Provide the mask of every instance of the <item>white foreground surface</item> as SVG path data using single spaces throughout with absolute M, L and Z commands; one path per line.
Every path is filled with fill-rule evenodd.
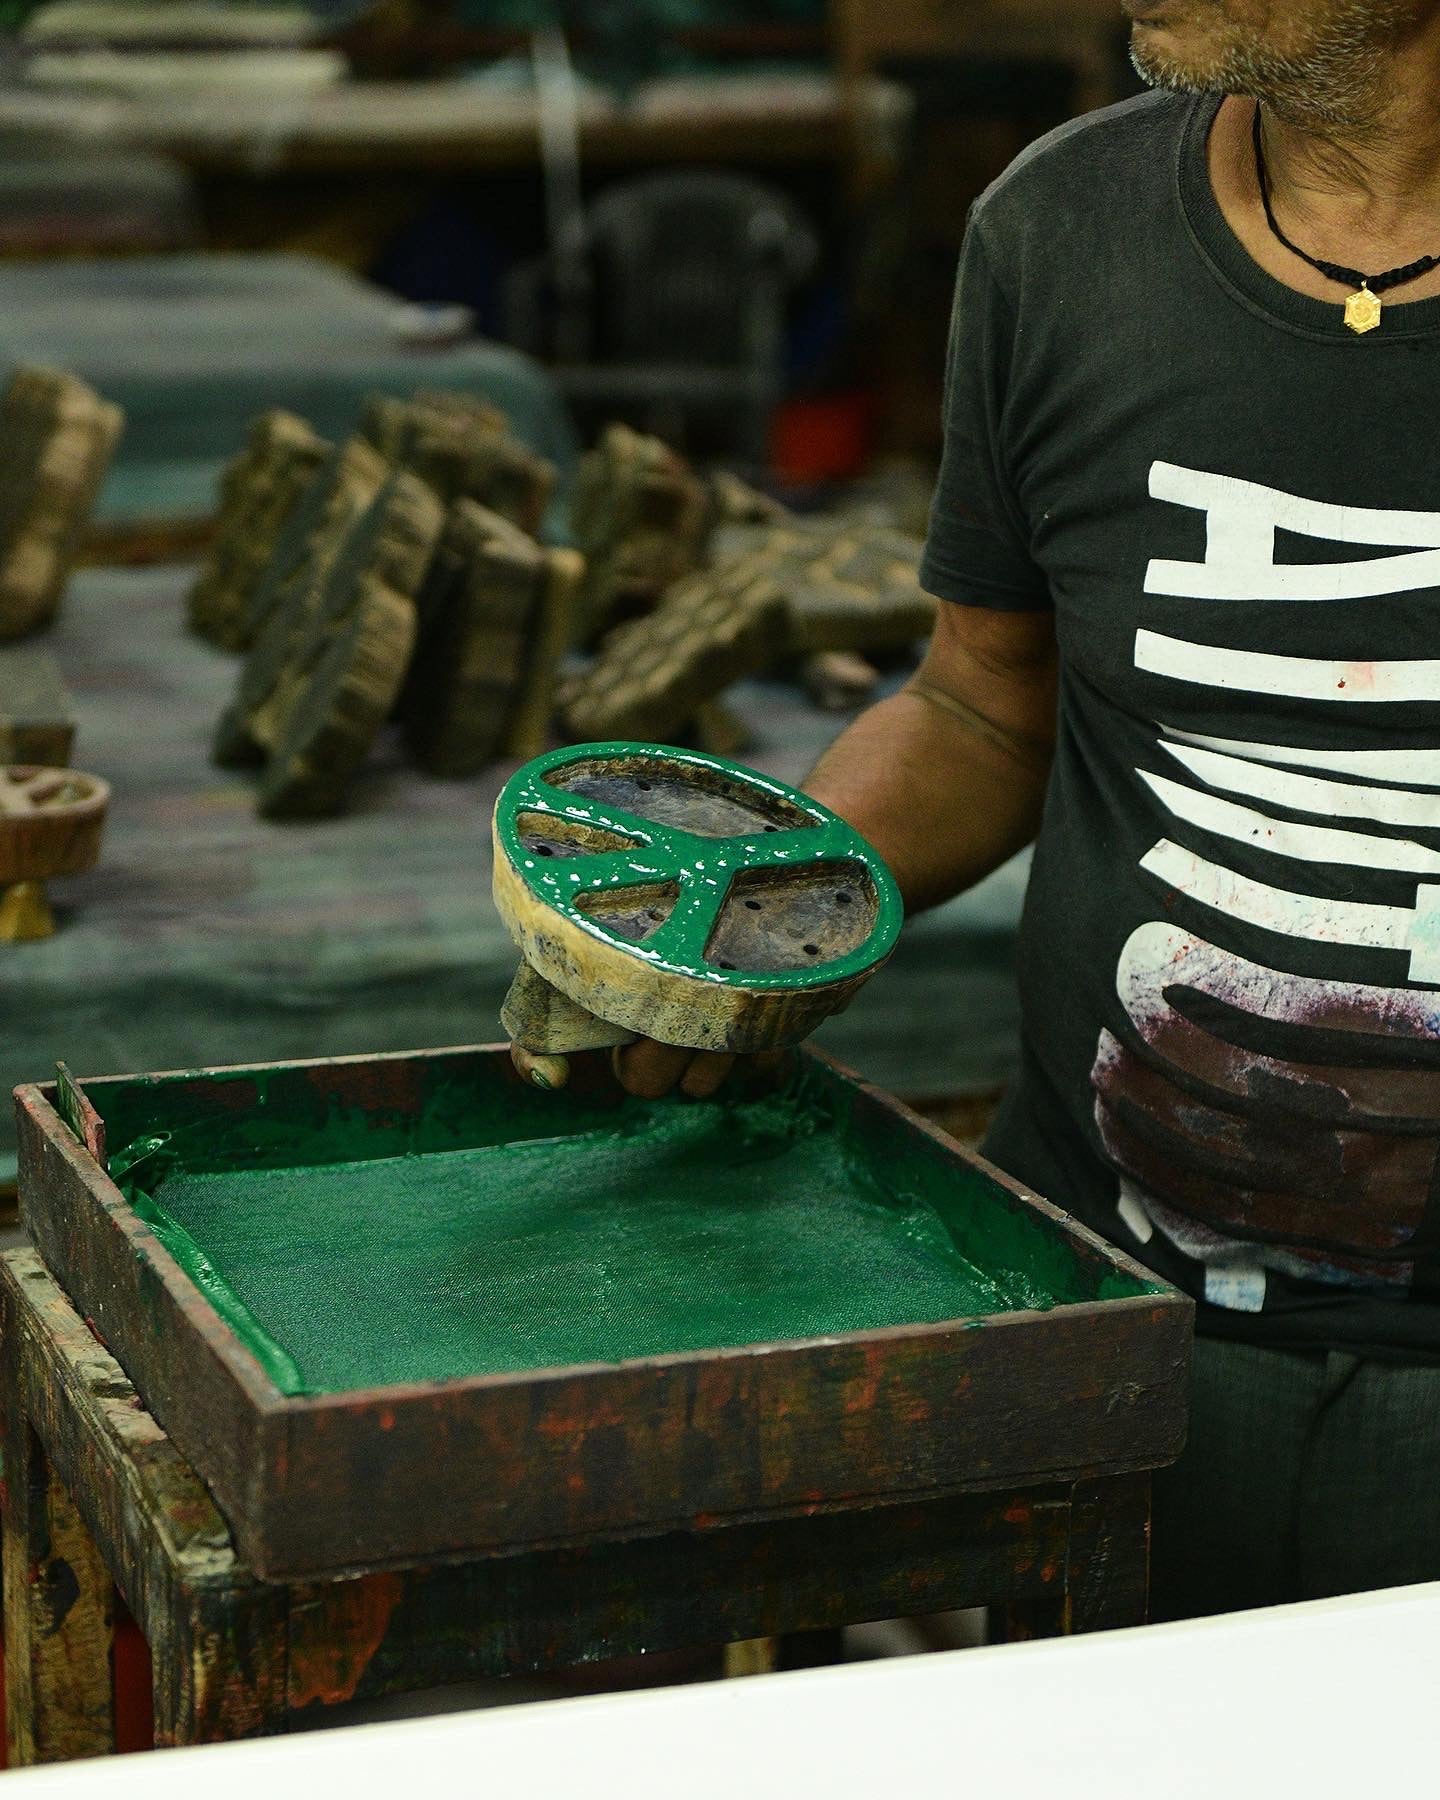
M 38 1800 L 47 1794 L 111 1800 L 275 1800 L 275 1796 L 343 1794 L 347 1800 L 402 1800 L 412 1795 L 554 1796 L 562 1800 L 918 1800 L 960 1792 L 1019 1800 L 1113 1800 L 1118 1791 L 1172 1800 L 1238 1800 L 1434 1792 L 1440 1734 L 1440 1585 L 1186 1625 L 885 1662 L 658 1692 L 567 1701 L 24 1772 L 5 1780 Z

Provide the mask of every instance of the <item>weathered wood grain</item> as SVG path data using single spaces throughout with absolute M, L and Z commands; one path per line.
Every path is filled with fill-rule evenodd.
M 775 525 L 729 527 L 716 532 L 711 544 L 711 559 L 718 568 L 734 560 L 765 570 L 782 597 L 786 612 L 789 649 L 800 655 L 825 651 L 875 652 L 900 650 L 928 637 L 933 629 L 937 604 L 919 585 L 920 542 L 897 531 L 843 520 L 816 522 L 794 519 Z
M 149 1644 L 154 1672 L 156 1745 L 221 1741 L 279 1729 L 285 1712 L 285 1590 L 260 1585 L 237 1559 L 228 1531 L 209 1494 L 139 1399 L 123 1371 L 95 1337 L 33 1251 L 17 1251 L 0 1258 L 0 1319 L 3 1323 L 11 1432 L 41 1446 L 45 1463 L 104 1562 L 85 1569 L 90 1608 L 107 1605 L 113 1580 Z M 19 1554 L 9 1510 L 5 1518 L 7 1557 Z M 88 1755 L 109 1749 L 96 1728 Z
M 252 425 L 248 444 L 224 475 L 215 535 L 187 599 L 187 615 L 192 630 L 227 650 L 248 650 L 263 620 L 251 603 L 286 527 L 332 449 L 305 421 L 280 409 L 261 415 Z
M 221 723 L 216 742 L 217 761 L 265 761 L 259 796 L 262 813 L 276 817 L 322 816 L 335 811 L 399 697 L 414 648 L 417 627 L 415 601 L 432 561 L 444 516 L 439 501 L 425 484 L 403 472 L 391 472 L 361 509 L 361 496 L 368 491 L 368 465 L 353 492 L 349 522 L 325 547 L 283 611 L 273 617 L 242 671 L 237 696 Z
M 94 507 L 123 428 L 123 414 L 76 377 L 56 370 L 23 367 L 14 375 L 0 405 L 0 445 L 4 445 L 0 476 L 0 641 L 22 637 L 46 627 L 55 616 L 79 548 L 80 537 Z
M 783 596 L 762 562 L 744 560 L 691 576 L 670 591 L 654 613 L 619 626 L 604 639 L 592 664 L 563 688 L 559 702 L 567 728 L 574 741 L 620 740 L 672 743 L 700 707 L 740 679 L 762 672 L 784 651 L 787 627 Z
M 554 705 L 558 662 L 568 644 L 580 565 L 574 553 L 547 551 L 514 524 L 468 499 L 451 506 L 420 605 L 422 635 L 399 708 L 408 746 L 422 769 L 441 778 L 464 778 L 477 774 L 502 754 L 533 755 L 544 749 Z
M 408 469 L 427 482 L 447 505 L 467 498 L 533 536 L 540 532 L 559 477 L 556 469 L 513 435 L 503 413 L 470 395 L 441 390 L 421 390 L 406 401 L 375 395 L 367 405 L 361 431 L 394 465 Z
M 645 437 L 622 425 L 613 425 L 582 462 L 574 504 L 573 524 L 576 542 L 588 565 L 582 608 L 586 640 L 593 642 L 619 621 L 652 610 L 672 585 L 700 566 L 711 518 L 709 492 L 683 459 L 658 439 Z
M 26 645 L 0 649 L 0 763 L 63 767 L 70 762 L 75 734 L 75 708 L 53 655 Z
M 57 1480 L 23 1410 L 7 1404 L 4 1441 L 3 1536 L 7 1766 L 12 1768 L 109 1754 L 115 1746 L 110 1665 L 112 1641 L 111 1584 L 99 1552 L 63 1485 Z M 6 1333 L 7 1362 L 14 1354 L 13 1342 Z

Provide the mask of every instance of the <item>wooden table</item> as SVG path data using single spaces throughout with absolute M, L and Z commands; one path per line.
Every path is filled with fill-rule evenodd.
M 53 1088 L 21 1090 L 22 1199 L 39 1247 L 0 1260 L 8 1423 L 4 1525 L 7 1694 L 13 1764 L 103 1753 L 114 1742 L 108 1648 L 116 1589 L 151 1647 L 157 1744 L 212 1741 L 282 1730 L 324 1706 L 431 1685 L 980 1605 L 1007 1608 L 1015 1635 L 1039 1636 L 1139 1623 L 1146 1617 L 1150 1472 L 1176 1456 L 1184 1433 L 1191 1303 L 880 1095 L 811 1060 L 781 1086 L 724 1102 L 707 1143 L 748 1141 L 781 1104 L 804 1105 L 795 1179 L 811 1192 L 825 1133 L 902 1177 L 957 1232 L 993 1245 L 994 1265 L 1030 1269 L 1016 1297 L 962 1317 L 785 1339 L 705 1338 L 740 1350 L 602 1351 L 500 1365 L 517 1372 L 336 1387 L 292 1338 L 294 1379 L 238 1323 L 210 1238 L 187 1240 L 173 1189 L 134 1205 L 99 1168 L 134 1144 L 143 1160 L 159 1120 L 222 1172 L 253 1166 L 255 1107 L 273 1130 L 302 1121 L 301 1165 L 333 1128 L 389 1171 L 475 1137 L 466 1106 L 504 1120 L 499 1146 L 602 1137 L 621 1102 L 606 1083 L 558 1104 L 523 1085 L 498 1049 L 84 1084 L 97 1113 L 71 1103 L 63 1123 Z M 724 1206 L 693 1198 L 700 1164 L 665 1146 L 619 1185 L 654 1225 L 662 1166 L 681 1167 L 679 1221 L 705 1204 L 703 1267 L 713 1269 Z M 383 1205 L 365 1227 L 347 1175 L 346 1238 L 394 1234 L 393 1174 L 383 1173 Z M 840 1263 L 838 1183 L 824 1200 L 825 1267 Z M 387 1342 L 412 1342 L 389 1278 L 383 1285 Z M 749 1183 L 767 1202 L 785 1179 L 769 1159 Z M 212 1303 L 181 1266 L 204 1251 Z M 296 1245 L 315 1239 L 285 1181 Z M 674 1128 L 711 1130 L 701 1109 L 676 1108 Z M 504 1353 L 525 1318 L 499 1306 Z M 747 1213 L 743 1257 L 766 1262 Z M 322 1349 L 340 1338 L 321 1299 Z M 485 1176 L 483 1216 L 489 1221 L 499 1189 Z M 467 1260 L 484 1240 L 479 1224 L 466 1227 Z M 328 1259 L 329 1292 L 352 1279 Z M 628 1298 L 619 1330 L 635 1344 Z M 519 1240 L 497 1227 L 505 1260 Z
M 1033 1637 L 1143 1624 L 1146 1615 L 1150 1475 L 1136 1474 L 1035 1489 L 986 1492 L 774 1522 L 288 1585 L 257 1582 L 206 1489 L 33 1251 L 0 1257 L 7 1404 L 4 1532 L 6 1705 L 10 1767 L 107 1754 L 116 1746 L 111 1661 L 118 1591 L 151 1649 L 156 1746 L 225 1741 L 306 1725 L 323 1707 L 446 1683 L 987 1603 L 1010 1607 L 1014 1635 Z

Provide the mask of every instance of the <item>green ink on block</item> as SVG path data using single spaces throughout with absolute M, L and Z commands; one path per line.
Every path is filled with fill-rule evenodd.
M 467 1083 L 440 1084 L 404 1129 L 379 1130 L 339 1108 L 305 1121 L 260 1091 L 254 1111 L 164 1131 L 163 1085 L 149 1089 L 144 1129 L 115 1163 L 131 1202 L 284 1393 L 322 1393 L 719 1349 L 990 1315 L 1147 1290 L 1080 1261 L 1067 1241 L 987 1180 L 921 1141 L 856 1128 L 847 1083 L 813 1071 L 785 1092 L 696 1101 L 608 1103 L 549 1098 L 486 1074 Z

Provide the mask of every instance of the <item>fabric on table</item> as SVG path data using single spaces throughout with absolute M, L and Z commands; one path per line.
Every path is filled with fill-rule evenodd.
M 30 363 L 60 366 L 83 377 L 127 412 L 127 430 L 96 515 L 104 522 L 203 516 L 214 507 L 219 474 L 236 453 L 255 415 L 281 405 L 306 418 L 326 437 L 340 439 L 356 426 L 364 398 L 375 390 L 405 395 L 421 385 L 473 392 L 505 412 L 518 438 L 570 474 L 578 451 L 559 391 L 538 364 L 507 348 L 480 340 L 445 349 L 408 346 L 396 332 L 400 303 L 369 283 L 318 260 L 299 256 L 195 254 L 0 265 L 0 380 L 13 365 Z
M 1440 1367 L 1377 1362 L 1341 1352 L 1292 1352 L 1202 1337 L 1196 1343 L 1190 1443 L 1180 1464 L 1156 1477 L 1152 1614 L 1158 1620 L 1171 1620 L 1323 1598 L 1440 1579 Z
M 112 781 L 114 794 L 101 865 L 92 875 L 51 885 L 61 929 L 51 941 L 8 948 L 0 959 L 0 1091 L 49 1076 L 58 1057 L 88 1075 L 409 1050 L 499 1039 L 498 1010 L 516 968 L 516 954 L 490 900 L 489 814 L 513 763 L 466 782 L 439 782 L 418 774 L 389 735 L 355 785 L 348 813 L 332 821 L 283 824 L 257 818 L 252 780 L 209 764 L 213 727 L 234 686 L 236 661 L 184 631 L 183 602 L 189 570 L 89 571 L 77 576 L 47 647 L 54 652 L 77 706 L 76 766 Z M 987 1093 L 1008 1079 L 1019 1057 L 1012 949 L 1026 880 L 1020 862 L 969 897 L 915 923 L 885 973 L 819 1035 L 821 1045 L 880 1085 L 918 1096 Z M 757 737 L 745 759 L 782 780 L 800 783 L 839 727 L 787 685 L 755 682 L 735 691 L 735 705 Z M 0 1108 L 0 1181 L 13 1169 L 13 1118 Z

